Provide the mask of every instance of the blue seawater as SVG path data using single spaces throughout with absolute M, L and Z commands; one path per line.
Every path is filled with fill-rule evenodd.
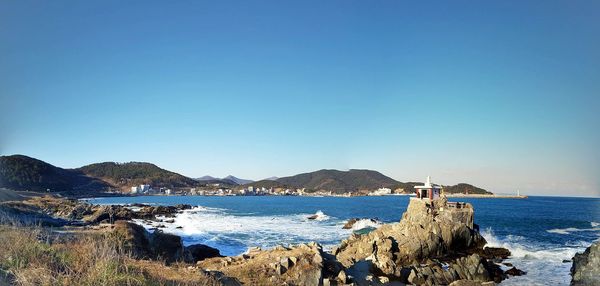
M 139 196 L 135 197 L 112 197 L 88 199 L 93 204 L 120 204 L 143 203 L 160 205 L 189 204 L 197 207 L 177 216 L 174 223 L 161 223 L 166 226 L 165 231 L 181 235 L 186 244 L 202 243 L 218 248 L 225 255 L 239 255 L 252 246 L 267 248 L 280 244 L 293 244 L 312 241 L 317 241 L 327 248 L 332 247 L 350 235 L 353 230 L 345 230 L 341 228 L 349 218 L 374 218 L 383 223 L 390 223 L 399 221 L 408 204 L 409 196 L 354 197 L 300 197 L 258 196 L 235 197 L 197 196 Z M 465 201 L 473 204 L 475 211 L 475 222 L 480 226 L 480 230 L 490 246 L 501 246 L 510 249 L 513 256 L 507 261 L 529 273 L 524 276 L 511 278 L 501 283 L 507 285 L 568 285 L 570 280 L 569 271 L 571 263 L 562 260 L 570 260 L 575 253 L 582 251 L 593 242 L 600 238 L 600 199 L 594 198 L 547 197 L 530 197 L 526 199 L 492 199 L 472 198 L 450 199 L 450 201 Z M 362 220 L 354 229 L 378 226 L 369 220 Z M 155 227 L 157 223 L 138 221 L 147 228 Z M 311 220 L 307 217 L 317 213 L 317 219 Z

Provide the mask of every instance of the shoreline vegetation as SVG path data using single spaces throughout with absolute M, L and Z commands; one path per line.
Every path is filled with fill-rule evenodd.
M 169 218 L 192 207 L 188 205 L 166 206 L 134 205 L 92 205 L 80 200 L 47 196 L 0 203 L 0 238 L 8 244 L 7 250 L 0 255 L 0 264 L 5 282 L 21 285 L 93 285 L 99 283 L 106 285 L 391 285 L 395 283 L 439 285 L 492 285 L 512 276 L 526 274 L 514 266 L 505 272 L 500 266 L 511 253 L 507 249 L 486 247 L 486 241 L 478 232 L 473 220 L 474 210 L 470 204 L 462 204 L 460 208 L 450 206 L 444 197 L 431 201 L 412 198 L 400 222 L 383 225 L 367 233 L 355 233 L 327 252 L 317 243 L 281 246 L 270 249 L 251 248 L 240 256 L 222 257 L 218 250 L 204 245 L 183 245 L 181 238 L 158 229 L 148 231 L 138 224 L 132 223 L 133 219 L 158 220 L 157 216 Z

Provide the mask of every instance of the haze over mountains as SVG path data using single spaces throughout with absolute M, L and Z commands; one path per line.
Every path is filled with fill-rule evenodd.
M 232 175 L 229 175 L 224 178 L 220 178 L 209 176 L 208 175 L 196 179 L 197 181 L 204 182 L 216 182 L 220 181 L 224 183 L 232 184 L 237 185 L 242 185 L 254 182 L 253 180 L 244 179 L 238 178 Z
M 271 188 L 303 188 L 314 191 L 330 191 L 334 193 L 352 192 L 357 193 L 384 187 L 394 190 L 401 189 L 408 193 L 420 182 L 399 182 L 376 171 L 352 169 L 348 171 L 330 170 L 321 170 L 280 178 L 275 177 L 259 181 L 241 179 L 231 175 L 224 178 L 217 178 L 209 176 L 193 179 L 161 168 L 151 163 L 139 162 L 118 163 L 112 162 L 96 163 L 73 169 L 66 169 L 54 166 L 43 161 L 22 155 L 0 156 L 0 188 L 6 188 L 20 191 L 53 192 L 59 192 L 66 195 L 77 196 L 99 195 L 107 191 L 126 191 L 132 186 L 149 183 L 152 187 L 178 189 L 204 187 L 244 188 L 249 186 Z M 447 187 L 448 193 L 460 193 L 467 190 L 471 193 L 490 193 L 484 190 L 465 183 Z

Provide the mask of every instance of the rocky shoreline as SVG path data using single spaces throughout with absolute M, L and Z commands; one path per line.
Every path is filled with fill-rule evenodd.
M 222 257 L 218 250 L 201 244 L 184 246 L 180 237 L 162 232 L 159 228 L 151 232 L 130 221 L 135 220 L 156 221 L 158 216 L 172 217 L 193 206 L 188 205 L 166 206 L 130 205 L 97 206 L 81 201 L 50 197 L 35 197 L 27 200 L 0 203 L 0 210 L 3 214 L 4 223 L 33 223 L 66 229 L 75 235 L 79 232 L 107 232 L 119 239 L 123 249 L 137 259 L 157 260 L 169 265 L 173 264 L 214 277 L 222 285 L 445 285 L 493 285 L 513 275 L 524 275 L 523 271 L 513 267 L 507 271 L 502 271 L 502 261 L 511 255 L 507 249 L 485 247 L 486 241 L 478 232 L 473 221 L 474 210 L 470 204 L 458 205 L 448 204 L 445 198 L 432 201 L 412 199 L 400 222 L 383 225 L 366 234 L 353 234 L 328 253 L 317 243 L 281 246 L 266 250 L 252 248 L 242 255 L 231 257 Z

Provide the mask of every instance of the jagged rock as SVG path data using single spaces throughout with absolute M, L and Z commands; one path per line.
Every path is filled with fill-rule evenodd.
M 344 270 L 340 270 L 338 274 L 337 279 L 340 283 L 345 284 L 348 282 L 348 278 Z
M 360 220 L 357 218 L 352 218 L 350 219 L 344 224 L 343 229 L 351 229 L 356 222 Z
M 571 269 L 571 277 L 572 275 L 571 285 L 585 286 L 592 285 L 600 285 L 600 242 L 595 242 L 582 253 L 577 253 L 573 258 L 573 263 Z
M 222 257 L 219 250 L 206 245 L 200 244 L 196 244 L 185 247 L 185 261 L 189 263 L 195 263 L 202 260 L 209 258 L 218 257 Z
M 211 258 L 199 262 L 198 265 L 205 269 L 213 269 L 238 278 L 243 283 L 249 285 L 280 285 L 286 283 L 294 285 L 321 285 L 326 277 L 336 279 L 342 266 L 334 261 L 329 260 L 335 258 L 333 255 L 325 253 L 320 245 L 315 243 L 308 243 L 286 248 L 274 248 L 269 250 L 255 251 L 249 252 L 244 256 L 231 257 L 231 262 L 223 263 L 229 260 L 226 258 Z M 334 274 L 329 272 L 337 270 Z
M 11 225 L 33 225 L 57 227 L 63 226 L 69 223 L 65 219 L 52 217 L 49 215 L 41 211 L 38 207 L 22 202 L 9 201 L 0 203 L 0 223 Z
M 361 220 L 360 218 L 351 218 L 344 224 L 343 229 L 352 229 L 357 222 Z M 365 220 L 367 219 L 371 221 L 373 223 L 378 223 L 377 219 L 370 218 L 364 218 Z
M 481 256 L 487 259 L 507 259 L 511 254 L 511 253 L 508 249 L 499 247 L 486 247 L 481 250 L 476 252 Z
M 505 274 L 513 276 L 521 276 L 526 274 L 527 273 L 523 271 L 513 266 L 513 267 L 506 271 L 505 270 Z
M 123 249 L 129 252 L 136 258 L 140 259 L 147 258 L 163 260 L 167 263 L 184 260 L 184 248 L 180 237 L 175 235 L 159 232 L 149 233 L 141 226 L 136 224 L 124 221 L 117 221 L 113 230 L 113 235 L 118 238 Z
M 433 262 L 425 265 L 420 265 L 416 264 L 407 268 L 410 270 L 403 271 L 404 275 L 401 280 L 412 284 L 421 285 L 447 285 L 458 280 L 467 280 L 481 282 L 493 281 L 493 277 L 490 275 L 488 262 L 476 254 L 459 258 L 446 265 L 445 264 Z
M 486 242 L 482 236 L 471 228 L 473 221 L 473 208 L 467 203 L 464 208 L 457 209 L 448 207 L 445 200 L 435 200 L 432 205 L 424 200 L 412 199 L 400 223 L 384 225 L 368 234 L 364 235 L 353 235 L 333 250 L 338 260 L 347 268 L 352 267 L 357 261 L 366 260 L 372 261 L 372 265 L 377 271 L 389 277 L 401 278 L 402 267 L 418 263 L 429 257 L 441 257 L 461 253 L 469 253 L 482 248 Z

